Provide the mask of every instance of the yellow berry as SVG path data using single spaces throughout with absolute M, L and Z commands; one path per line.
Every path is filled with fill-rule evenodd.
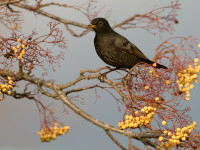
M 146 122 L 144 123 L 149 124 L 150 122 L 150 120 L 148 119 L 144 121 Z
M 163 141 L 163 137 L 161 135 L 159 138 L 159 141 Z
M 165 146 L 165 143 L 163 142 L 161 142 L 160 146 L 163 147 Z
M 169 132 L 165 130 L 163 132 L 165 135 Z
M 7 90 L 6 88 L 3 88 L 2 91 L 3 92 L 5 93 Z
M 150 68 L 149 73 L 151 73 L 152 75 L 153 71 L 152 68 L 151 70 Z
M 17 39 L 17 42 L 21 43 L 21 39 Z
M 18 51 L 16 48 L 14 51 L 15 55 Z
M 13 82 L 14 81 L 10 80 L 8 82 L 9 85 L 13 84 Z
M 172 139 L 176 139 L 176 136 L 174 135 L 172 135 Z
M 181 140 L 184 141 L 186 140 L 186 137 L 182 137 Z
M 170 80 L 166 80 L 166 84 L 169 85 L 170 84 Z
M 16 23 L 13 27 L 15 30 L 18 29 L 18 25 Z
M 137 128 L 138 126 L 137 122 L 136 124 L 135 122 L 133 125 L 134 128 Z
M 20 49 L 21 49 L 21 45 L 17 45 L 17 48 Z
M 195 58 L 194 61 L 196 63 L 198 63 L 198 58 Z
M 148 119 L 152 118 L 152 114 L 150 113 L 151 114 L 147 114 L 147 118 L 150 118 Z
M 192 129 L 190 129 L 189 128 L 188 133 L 191 133 L 192 131 Z
M 56 127 L 58 127 L 58 123 L 56 121 L 54 125 Z
M 126 125 L 122 125 L 121 129 L 126 129 Z
M 125 124 L 129 124 L 130 122 L 130 120 L 125 120 Z
M 159 101 L 159 97 L 155 97 L 155 101 Z
M 140 113 L 137 111 L 135 111 L 135 115 L 138 115 Z
M 20 60 L 22 57 L 23 56 L 18 56 L 18 60 Z
M 9 76 L 6 78 L 9 80 L 11 80 L 11 77 Z
M 14 46 L 11 48 L 14 50 L 16 50 L 16 47 Z
M 7 94 L 10 95 L 13 93 L 10 91 L 8 91 Z
M 23 54 L 25 54 L 25 50 L 24 49 L 20 52 Z
M 139 121 L 140 118 L 139 117 L 135 117 L 135 120 L 138 121 Z
M 197 46 L 200 48 L 200 42 Z
M 13 86 L 9 85 L 8 84 L 8 89 L 13 90 Z
M 132 121 L 129 125 L 130 129 L 131 128 L 133 127 L 133 123 Z
M 179 128 L 177 128 L 177 132 L 180 132 L 182 130 Z
M 177 76 L 179 77 L 183 74 L 180 73 L 178 73 Z
M 147 91 L 149 88 L 149 86 L 146 85 L 145 88 Z
M 128 120 L 129 119 L 129 115 L 127 115 L 124 117 Z
M 56 134 L 53 134 L 52 137 L 52 139 L 56 139 Z
M 23 44 L 22 45 L 21 47 L 24 48 L 27 46 Z
M 171 136 L 173 134 L 170 132 L 168 132 L 168 135 Z
M 186 97 L 185 100 L 188 101 L 191 99 L 188 97 Z
M 192 83 L 190 86 L 190 89 L 193 89 L 194 87 L 194 85 Z
M 24 42 L 23 40 L 22 45 L 26 45 L 27 44 L 25 40 Z
M 178 140 L 176 140 L 176 144 L 180 144 L 180 141 Z
M 129 117 L 129 120 L 132 120 L 133 118 L 133 116 L 131 114 Z
M 162 121 L 162 125 L 166 125 L 167 122 L 164 120 Z
M 193 124 L 195 127 L 197 123 L 194 121 Z

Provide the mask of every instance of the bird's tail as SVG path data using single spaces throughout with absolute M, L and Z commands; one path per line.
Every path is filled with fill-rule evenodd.
M 151 64 L 154 68 L 158 68 L 159 69 L 160 68 L 165 69 L 169 69 L 165 66 L 150 60 L 145 60 L 146 63 Z

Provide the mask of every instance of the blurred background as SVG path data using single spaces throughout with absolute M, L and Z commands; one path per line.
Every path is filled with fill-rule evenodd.
M 86 121 L 67 108 L 68 114 L 63 111 L 63 105 L 61 101 L 55 101 L 41 96 L 41 101 L 51 104 L 51 109 L 55 109 L 55 116 L 66 125 L 69 125 L 71 128 L 69 132 L 48 143 L 41 143 L 37 132 L 40 128 L 40 122 L 37 108 L 34 102 L 26 99 L 22 99 L 18 100 L 8 97 L 0 102 L 0 150 L 52 150 L 56 149 L 63 150 L 100 150 L 104 149 L 115 150 L 119 149 L 109 138 L 103 130 Z M 56 83 L 64 83 L 74 79 L 79 76 L 79 71 L 82 69 L 94 69 L 106 66 L 96 54 L 93 42 L 94 36 L 94 32 L 91 32 L 80 38 L 74 38 L 65 28 L 61 23 L 59 26 L 64 32 L 67 42 L 67 47 L 65 50 L 64 60 L 60 62 L 60 67 L 57 67 L 55 73 L 51 69 L 47 70 L 48 74 L 45 78 L 55 80 Z M 199 10 L 200 0 L 180 0 L 181 5 L 177 18 L 179 23 L 174 25 L 175 31 L 171 36 L 167 33 L 163 33 L 160 39 L 159 34 L 155 36 L 144 30 L 136 28 L 126 30 L 116 29 L 116 31 L 125 36 L 139 48 L 142 50 L 145 55 L 152 59 L 155 53 L 155 48 L 163 41 L 173 36 L 186 36 L 193 35 L 199 39 L 200 33 L 200 8 Z M 97 8 L 105 7 L 104 8 L 98 17 L 103 17 L 107 11 L 111 10 L 109 18 L 112 26 L 115 21 L 117 23 L 135 14 L 143 14 L 151 10 L 155 7 L 159 7 L 171 4 L 171 1 L 153 0 L 108 0 L 100 0 L 96 4 Z M 76 102 L 83 110 L 98 119 L 114 126 L 122 119 L 123 113 L 118 111 L 116 102 L 113 97 L 103 91 L 98 91 L 99 96 L 97 100 L 94 90 L 80 93 L 84 100 L 84 106 L 77 102 Z M 32 12 L 27 11 L 13 7 L 17 10 L 23 11 L 24 21 L 22 25 L 22 34 L 29 35 L 34 28 L 39 33 L 48 33 L 48 28 L 47 26 L 49 19 L 43 16 L 37 15 Z M 80 22 L 85 24 L 89 24 L 88 19 L 78 12 L 72 9 L 51 6 L 45 10 L 51 13 L 69 20 Z M 200 98 L 199 83 L 197 83 L 191 93 L 190 101 L 182 103 L 191 107 L 191 111 L 188 113 L 192 116 L 192 120 L 197 122 L 197 128 L 199 129 L 200 120 L 199 115 Z M 82 5 L 87 1 L 81 0 L 75 0 L 67 1 L 61 0 L 56 2 L 69 4 L 70 5 Z M 128 138 L 113 133 L 126 148 L 128 143 Z M 2 29 L 0 32 L 1 34 L 9 36 L 9 35 L 1 24 Z M 41 70 L 36 70 L 35 72 L 36 76 L 41 77 Z M 73 27 L 77 33 L 81 30 L 79 28 Z M 136 145 L 142 146 L 142 144 L 136 141 Z

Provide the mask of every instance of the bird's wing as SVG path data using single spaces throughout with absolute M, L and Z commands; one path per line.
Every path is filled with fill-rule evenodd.
M 144 59 L 149 60 L 137 47 L 124 37 L 120 35 L 115 38 L 115 42 L 114 43 L 117 48 L 123 51 L 132 55 L 134 55 L 140 58 Z

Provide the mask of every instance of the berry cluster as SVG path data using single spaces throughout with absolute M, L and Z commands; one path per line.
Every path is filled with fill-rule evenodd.
M 6 93 L 9 95 L 13 94 L 12 93 L 11 91 L 13 90 L 13 85 L 12 87 L 13 82 L 11 77 L 9 75 L 7 79 L 8 79 L 8 84 L 0 84 L 0 94 L 1 96 L 1 92 Z M 2 99 L 2 97 L 0 97 L 0 102 Z
M 15 54 L 18 56 L 18 60 L 20 60 L 24 55 L 26 51 L 25 52 L 26 44 L 27 44 L 24 40 L 23 43 L 21 39 L 17 39 L 17 42 L 21 44 L 16 45 L 18 46 L 13 46 L 12 48 Z
M 187 136 L 189 135 L 196 126 L 196 122 L 192 122 L 194 123 L 192 124 L 182 128 L 177 128 L 176 130 L 178 131 L 174 134 L 172 134 L 172 133 L 165 130 L 165 131 L 162 132 L 168 137 L 168 140 L 165 140 L 166 141 L 167 142 L 161 142 L 163 141 L 164 141 L 164 138 L 165 137 L 161 136 L 160 135 L 159 140 L 161 143 L 160 146 L 165 148 L 168 149 L 172 148 L 173 147 L 177 144 L 180 144 L 181 140 L 182 142 L 186 141 Z
M 138 117 L 139 113 L 138 111 L 135 111 L 135 116 L 131 115 L 126 115 L 125 118 L 126 119 L 124 123 L 124 121 L 120 121 L 118 124 L 119 128 L 125 130 L 123 129 L 132 128 L 137 128 L 147 124 L 151 123 L 152 120 L 155 114 L 156 110 L 156 108 L 149 106 L 145 106 L 145 107 L 141 109 L 141 115 L 139 116 Z
M 41 141 L 42 142 L 48 142 L 52 140 L 56 139 L 57 136 L 65 134 L 70 128 L 69 126 L 58 127 L 58 123 L 55 123 L 54 127 L 46 127 L 42 129 L 39 131 L 38 130 L 38 135 L 40 135 Z
M 194 88 L 193 82 L 196 83 L 197 83 L 197 80 L 200 69 L 200 65 L 198 65 L 198 58 L 195 58 L 194 61 L 194 68 L 190 65 L 188 65 L 188 69 L 185 69 L 177 74 L 178 78 L 179 78 L 177 82 L 179 86 L 179 91 L 185 93 L 186 95 L 186 96 L 185 100 L 189 100 L 190 96 L 190 89 Z

